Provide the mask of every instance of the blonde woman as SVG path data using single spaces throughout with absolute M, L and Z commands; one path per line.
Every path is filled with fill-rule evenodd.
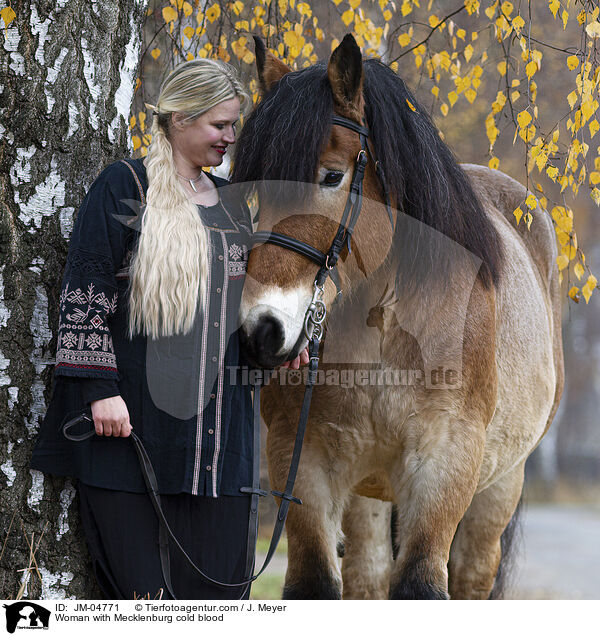
M 32 468 L 77 478 L 82 523 L 97 580 L 107 598 L 169 597 L 158 547 L 159 527 L 129 435 L 133 427 L 145 446 L 157 476 L 162 507 L 177 538 L 199 568 L 218 581 L 238 582 L 249 576 L 254 546 L 247 547 L 249 496 L 239 490 L 252 484 L 252 416 L 250 387 L 240 381 L 237 308 L 245 273 L 251 223 L 247 207 L 226 191 L 227 182 L 202 170 L 220 164 L 235 139 L 235 127 L 248 97 L 229 65 L 201 58 L 178 66 L 163 82 L 153 115 L 151 144 L 145 160 L 122 160 L 109 165 L 93 183 L 80 209 L 72 233 L 62 287 L 54 391 L 32 459 Z M 249 586 L 227 588 L 211 584 L 196 573 L 171 543 L 169 552 L 172 589 L 177 598 L 248 598 Z M 61 434 L 63 423 L 89 406 L 97 435 L 85 441 L 73 443 Z

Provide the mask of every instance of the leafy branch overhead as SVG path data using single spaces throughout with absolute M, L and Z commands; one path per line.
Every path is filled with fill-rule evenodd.
M 485 128 L 489 168 L 498 169 L 507 151 L 499 141 L 507 138 L 515 148 L 522 147 L 522 167 L 518 179 L 526 180 L 531 194 L 514 211 L 515 223 L 531 228 L 538 206 L 550 213 L 561 248 L 557 263 L 562 275 L 575 276 L 578 284 L 570 286 L 569 296 L 577 302 L 581 296 L 588 302 L 597 284 L 579 244 L 574 227 L 573 203 L 586 194 L 600 206 L 600 147 L 592 147 L 600 128 L 598 110 L 600 9 L 594 0 L 507 0 L 321 0 L 313 2 L 290 0 L 256 0 L 252 2 L 216 0 L 154 0 L 147 17 L 145 58 L 137 88 L 139 106 L 154 97 L 146 93 L 145 70 L 163 71 L 184 60 L 214 56 L 236 65 L 257 101 L 259 93 L 254 71 L 253 35 L 261 36 L 272 53 L 296 70 L 326 58 L 346 32 L 352 31 L 365 56 L 380 58 L 415 86 L 421 102 L 429 107 L 444 134 L 448 134 L 465 113 L 473 112 Z M 142 109 L 130 120 L 134 149 L 143 156 L 151 139 Z

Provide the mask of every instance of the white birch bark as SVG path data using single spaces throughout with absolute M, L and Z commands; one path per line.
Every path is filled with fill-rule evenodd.
M 15 598 L 26 577 L 23 598 L 95 598 L 97 594 L 79 524 L 73 487 L 68 480 L 47 477 L 28 467 L 33 442 L 50 397 L 53 358 L 55 354 L 59 289 L 74 216 L 87 188 L 105 165 L 131 152 L 128 125 L 141 44 L 141 30 L 146 0 L 11 0 L 17 18 L 0 31 L 0 552 L 0 598 Z M 29 544 L 33 538 L 41 581 L 35 571 L 18 572 L 30 565 Z M 6 0 L 0 0 L 0 10 L 7 6 Z

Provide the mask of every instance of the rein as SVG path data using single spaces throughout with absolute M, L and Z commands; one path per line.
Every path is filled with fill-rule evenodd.
M 333 114 L 332 123 L 345 127 L 359 134 L 361 148 L 356 159 L 349 193 L 339 226 L 328 252 L 324 253 L 304 242 L 289 236 L 273 232 L 256 232 L 253 236 L 253 243 L 270 243 L 296 252 L 308 258 L 320 266 L 315 278 L 313 297 L 304 318 L 304 334 L 308 340 L 309 360 L 308 374 L 288 476 L 284 491 L 271 491 L 272 495 L 281 499 L 270 545 L 264 562 L 257 574 L 251 574 L 255 564 L 255 549 L 258 530 L 258 499 L 269 494 L 260 488 L 260 383 L 254 384 L 253 417 L 253 467 L 252 486 L 239 489 L 251 496 L 248 535 L 245 580 L 235 583 L 227 583 L 215 580 L 198 568 L 174 535 L 162 510 L 156 476 L 147 452 L 139 437 L 132 431 L 130 437 L 136 451 L 147 490 L 159 521 L 159 542 L 161 565 L 167 589 L 172 598 L 176 599 L 171 582 L 168 543 L 169 537 L 192 568 L 208 582 L 221 587 L 244 587 L 240 599 L 245 595 L 248 586 L 262 574 L 269 564 L 280 540 L 291 503 L 303 504 L 301 500 L 292 494 L 298 469 L 314 386 L 316 382 L 319 359 L 319 348 L 327 312 L 322 299 L 327 278 L 336 276 L 335 267 L 344 244 L 351 253 L 351 238 L 362 207 L 362 184 L 370 152 L 367 145 L 368 129 L 348 119 Z M 68 433 L 69 429 L 78 424 L 93 421 L 86 413 L 67 421 L 63 427 L 63 436 L 72 441 L 81 441 L 96 435 L 93 429 L 81 434 Z M 393 226 L 391 207 L 383 171 L 378 161 L 374 164 L 383 189 L 389 218 Z

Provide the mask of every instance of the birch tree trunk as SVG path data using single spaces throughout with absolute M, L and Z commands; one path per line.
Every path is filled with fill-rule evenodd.
M 105 165 L 131 153 L 128 138 L 128 122 L 136 78 L 145 0 L 13 0 L 9 3 L 16 16 L 8 9 L 1 14 L 10 24 L 0 24 L 0 263 L 0 598 L 98 598 L 79 524 L 75 492 L 69 480 L 48 477 L 28 467 L 32 446 L 51 394 L 53 360 L 55 356 L 59 289 L 74 217 L 87 188 Z M 0 0 L 0 10 L 7 8 L 7 0 Z M 31 559 L 30 544 L 35 551 L 35 563 Z

